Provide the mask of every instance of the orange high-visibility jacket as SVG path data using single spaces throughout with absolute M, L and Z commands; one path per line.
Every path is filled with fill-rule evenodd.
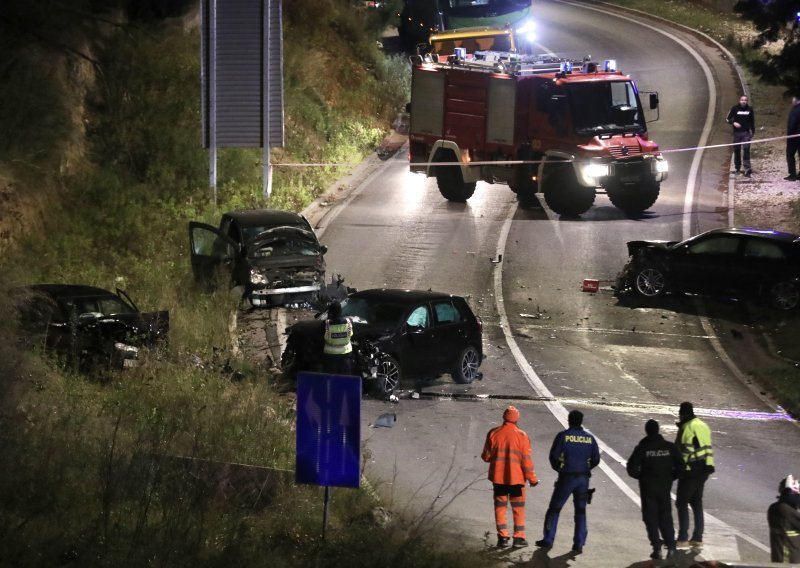
M 527 480 L 533 485 L 538 482 L 534 469 L 531 444 L 528 435 L 511 422 L 505 422 L 504 424 L 489 431 L 481 456 L 484 461 L 490 463 L 488 478 L 493 484 L 516 485 L 524 485 Z

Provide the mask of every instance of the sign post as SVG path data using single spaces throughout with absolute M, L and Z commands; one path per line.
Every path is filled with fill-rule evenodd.
M 322 535 L 324 540 L 327 523 L 331 486 L 360 488 L 360 442 L 361 378 L 354 376 L 301 372 L 297 378 L 296 483 L 325 486 Z

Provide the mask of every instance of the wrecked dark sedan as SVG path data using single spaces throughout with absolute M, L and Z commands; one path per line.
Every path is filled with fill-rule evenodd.
M 99 367 L 122 368 L 135 366 L 139 358 L 140 348 L 156 348 L 166 343 L 169 327 L 169 315 L 167 311 L 141 312 L 125 293 L 118 289 L 116 293 L 92 286 L 61 284 L 40 284 L 14 290 L 20 326 L 27 337 L 46 352 L 62 358 L 66 362 L 82 370 L 91 370 Z
M 468 384 L 482 377 L 479 367 L 483 359 L 482 342 L 482 323 L 463 297 L 438 292 L 391 289 L 373 289 L 350 293 L 342 303 L 342 314 L 353 322 L 353 343 L 369 341 L 377 346 L 385 356 L 380 358 L 379 380 L 384 381 L 376 390 L 386 393 L 396 389 L 403 377 L 430 378 L 448 372 L 457 383 Z M 300 321 L 287 329 L 288 336 L 282 359 L 283 372 L 293 376 L 298 370 L 317 370 L 322 352 L 325 313 L 321 313 L 315 320 Z
M 688 293 L 721 298 L 750 299 L 760 300 L 779 310 L 794 310 L 800 303 L 800 236 L 786 232 L 748 228 L 725 228 L 711 230 L 683 241 L 631 241 L 627 243 L 630 259 L 620 275 L 616 287 L 617 296 L 630 292 L 643 297 L 658 297 L 668 293 Z
M 241 289 L 243 297 L 253 306 L 264 307 L 284 305 L 288 303 L 314 303 L 325 284 L 325 264 L 323 256 L 328 250 L 320 244 L 308 221 L 297 213 L 272 209 L 251 209 L 223 213 L 219 227 L 197 222 L 189 223 L 191 262 L 195 280 L 206 285 L 213 285 L 223 280 Z

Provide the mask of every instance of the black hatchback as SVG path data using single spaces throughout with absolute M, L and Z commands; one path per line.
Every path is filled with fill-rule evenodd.
M 483 359 L 482 342 L 482 323 L 463 297 L 438 292 L 391 289 L 370 289 L 349 294 L 342 304 L 342 314 L 353 322 L 353 341 L 372 340 L 385 353 L 389 355 L 389 369 L 384 369 L 391 384 L 383 390 L 389 391 L 398 385 L 402 377 L 435 377 L 448 372 L 457 383 L 468 384 L 482 376 L 478 369 Z M 298 322 L 287 330 L 288 337 L 282 360 L 285 371 L 310 370 L 315 369 L 322 353 L 324 320 L 327 314 L 321 313 L 316 319 Z
M 711 230 L 683 241 L 631 241 L 627 243 L 630 259 L 618 278 L 616 289 L 618 295 L 629 291 L 644 297 L 656 297 L 669 293 L 689 293 L 724 298 L 746 298 L 763 300 L 778 310 L 792 310 L 800 306 L 800 236 L 785 232 L 748 228 L 725 228 Z

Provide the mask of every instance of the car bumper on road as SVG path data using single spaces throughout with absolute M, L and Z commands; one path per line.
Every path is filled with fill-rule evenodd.
M 304 286 L 299 286 L 283 288 L 263 288 L 253 290 L 250 294 L 249 300 L 253 306 L 267 306 L 283 302 L 276 302 L 276 300 L 286 301 L 285 296 L 309 295 L 318 293 L 320 290 L 320 285 L 308 285 Z

